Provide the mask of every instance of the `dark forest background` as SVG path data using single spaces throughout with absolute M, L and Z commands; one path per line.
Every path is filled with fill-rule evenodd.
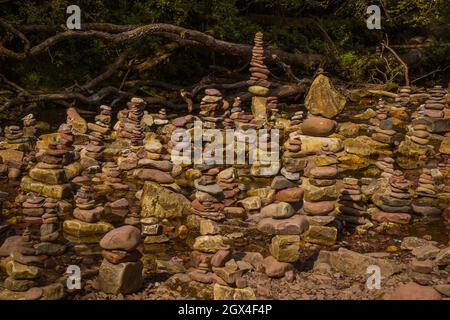
M 435 82 L 448 83 L 450 70 L 450 0 L 370 0 L 336 1 L 262 0 L 149 0 L 135 1 L 113 0 L 54 0 L 22 1 L 0 0 L 0 46 L 14 52 L 22 52 L 26 43 L 33 46 L 64 30 L 67 17 L 66 11 L 67 5 L 76 4 L 81 7 L 82 23 L 109 23 L 120 26 L 165 23 L 199 31 L 220 40 L 238 44 L 252 44 L 255 31 L 263 31 L 266 47 L 299 54 L 316 54 L 321 58 L 308 60 L 308 56 L 300 63 L 291 65 L 293 74 L 300 78 L 311 78 L 319 67 L 341 81 L 352 85 L 368 83 L 380 84 L 404 82 L 403 67 L 391 52 L 385 52 L 379 44 L 387 39 L 390 47 L 395 50 L 408 66 L 412 85 L 430 85 Z M 68 39 L 52 45 L 38 54 L 18 59 L 0 51 L 0 109 L 5 110 L 12 106 L 27 108 L 29 103 L 9 103 L 18 95 L 40 94 L 73 90 L 75 84 L 84 84 L 94 79 L 116 61 L 125 50 L 130 51 L 111 75 L 89 89 L 92 95 L 97 89 L 109 86 L 139 94 L 167 97 L 161 91 L 165 85 L 138 83 L 144 80 L 160 81 L 178 88 L 196 83 L 211 81 L 234 82 L 248 78 L 248 58 L 202 45 L 194 46 L 182 44 L 183 33 L 172 39 L 161 34 L 144 35 L 127 41 L 113 43 L 94 37 Z M 366 26 L 366 8 L 374 3 L 382 8 L 382 30 L 368 30 Z M 274 77 L 281 81 L 288 81 L 285 70 L 278 64 L 268 62 Z

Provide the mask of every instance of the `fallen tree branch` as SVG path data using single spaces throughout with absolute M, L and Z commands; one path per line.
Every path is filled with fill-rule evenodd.
M 113 64 L 110 65 L 106 70 L 106 71 L 101 74 L 93 79 L 82 86 L 82 89 L 86 90 L 90 89 L 94 87 L 103 81 L 107 79 L 113 75 L 124 63 L 127 57 L 130 53 L 132 49 L 126 49 L 125 51 L 120 54 Z
M 396 51 L 389 46 L 389 41 L 386 35 L 386 40 L 382 41 L 381 45 L 382 45 L 383 48 L 385 48 L 390 51 L 397 60 L 403 67 L 404 69 L 405 85 L 408 86 L 410 85 L 409 73 L 409 69 L 407 64 L 404 61 L 397 53 Z
M 215 52 L 243 57 L 251 57 L 252 45 L 233 43 L 217 39 L 205 33 L 169 24 L 159 23 L 133 27 L 131 26 L 119 26 L 111 24 L 82 24 L 82 31 L 75 31 L 69 30 L 60 32 L 48 38 L 40 43 L 21 52 L 15 52 L 0 45 L 0 55 L 17 60 L 23 60 L 30 56 L 35 56 L 43 52 L 55 44 L 72 39 L 96 38 L 113 43 L 120 43 L 138 38 L 142 38 L 151 34 L 164 37 L 168 37 L 184 45 L 201 45 Z M 271 55 L 275 54 L 281 59 L 287 63 L 293 65 L 307 65 L 313 63 L 317 64 L 323 60 L 323 56 L 319 54 L 301 53 L 290 53 L 277 49 L 267 48 L 265 52 L 268 61 L 272 61 Z M 117 31 L 120 30 L 120 33 L 112 33 Z M 7 22 L 11 25 L 15 24 Z

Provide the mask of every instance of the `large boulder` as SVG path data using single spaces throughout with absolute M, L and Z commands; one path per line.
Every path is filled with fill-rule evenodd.
M 305 105 L 309 112 L 314 115 L 321 115 L 327 118 L 332 118 L 339 114 L 344 108 L 346 103 L 345 97 L 335 90 L 332 85 L 329 78 L 322 74 L 321 74 L 316 77 L 311 86 L 305 99 Z
M 189 210 L 191 203 L 186 197 L 179 193 L 174 192 L 155 183 L 154 182 L 146 181 L 144 185 L 143 192 L 141 198 L 141 218 L 156 217 L 161 219 L 168 218 L 178 218 L 190 214 Z
M 376 265 L 380 267 L 382 278 L 386 278 L 399 271 L 398 266 L 384 259 L 376 258 L 362 254 L 340 247 L 338 251 L 321 251 L 316 262 L 317 263 L 327 263 L 332 267 L 350 276 L 367 276 L 367 268 L 371 265 Z
M 395 289 L 386 299 L 393 300 L 441 300 L 442 298 L 440 294 L 436 290 L 431 287 L 422 286 L 414 282 L 410 282 L 406 284 L 402 284 Z

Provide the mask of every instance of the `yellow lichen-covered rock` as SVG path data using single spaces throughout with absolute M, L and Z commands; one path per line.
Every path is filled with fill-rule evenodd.
M 355 154 L 361 156 L 368 156 L 376 154 L 381 154 L 388 155 L 393 153 L 389 149 L 389 145 L 381 143 L 370 138 L 366 136 L 359 136 L 355 138 L 349 138 L 343 141 L 345 151 L 348 153 Z
M 213 253 L 218 251 L 219 250 L 224 248 L 223 237 L 220 235 L 208 235 L 206 236 L 200 236 L 196 238 L 193 245 L 193 249 L 196 250 L 207 253 Z
M 241 288 L 232 288 L 227 286 L 221 285 L 216 283 L 214 286 L 214 300 L 255 300 L 256 298 L 255 294 L 251 288 L 250 287 L 239 289 Z
M 115 228 L 108 222 L 101 221 L 94 223 L 90 223 L 74 219 L 70 220 L 65 220 L 63 223 L 63 228 L 64 236 L 68 241 L 80 242 L 76 240 L 83 238 L 83 243 L 94 243 L 102 238 L 104 234 L 105 234 Z
M 337 230 L 335 227 L 331 227 L 316 225 L 310 225 L 308 231 L 303 234 L 302 237 L 304 241 L 311 243 L 323 245 L 334 245 L 336 241 L 337 237 Z
M 70 184 L 52 185 L 43 183 L 35 180 L 28 176 L 24 176 L 21 181 L 21 188 L 25 191 L 38 193 L 45 196 L 57 199 L 61 199 L 68 198 L 72 196 L 72 189 Z
M 293 262 L 297 261 L 299 257 L 300 243 L 300 235 L 277 235 L 272 238 L 271 246 L 270 244 L 269 249 L 272 256 L 276 258 L 279 262 Z
M 154 182 L 146 181 L 144 185 L 143 192 L 141 198 L 141 217 L 145 218 L 150 217 L 155 217 L 163 219 L 166 218 L 178 218 L 189 214 L 189 208 L 191 207 L 191 203 L 186 197 L 179 193 L 174 192 Z
M 305 105 L 309 112 L 314 115 L 321 115 L 327 118 L 333 118 L 343 110 L 345 106 L 346 102 L 345 97 L 334 89 L 329 78 L 322 74 L 319 74 L 314 80 L 311 86 L 305 99 Z

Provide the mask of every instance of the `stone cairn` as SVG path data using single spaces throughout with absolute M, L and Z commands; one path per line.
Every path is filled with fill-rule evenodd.
M 223 117 L 220 115 L 224 110 L 228 108 L 228 101 L 224 100 L 221 93 L 216 89 L 210 88 L 205 90 L 205 95 L 202 99 L 200 103 L 200 112 L 199 114 L 203 122 L 204 128 L 216 128 L 218 124 L 222 121 Z
M 437 206 L 436 202 L 437 198 L 437 194 L 434 180 L 431 174 L 431 170 L 427 168 L 423 168 L 421 173 L 419 177 L 418 185 L 415 191 L 415 198 L 412 204 L 412 208 L 414 213 L 422 216 L 437 216 L 441 214 L 441 209 Z
M 424 108 L 424 116 L 431 118 L 444 118 L 444 111 L 446 103 L 445 97 L 445 91 L 442 86 L 434 86 L 429 92 L 431 96 L 426 102 Z
M 224 199 L 224 194 L 222 189 L 216 181 L 216 176 L 219 171 L 218 169 L 213 168 L 208 170 L 199 178 L 193 181 L 196 190 L 195 195 L 196 199 L 192 201 L 192 209 L 194 214 L 204 218 L 216 221 L 220 221 L 225 217 L 223 213 L 224 205 L 223 201 Z
M 165 108 L 161 108 L 158 113 L 157 117 L 154 121 L 154 124 L 157 125 L 164 125 L 168 123 L 167 114 L 167 112 Z
M 392 121 L 388 119 L 388 110 L 383 100 L 380 100 L 376 108 L 376 122 L 374 127 L 374 131 L 371 137 L 372 139 L 381 143 L 389 145 L 394 145 L 394 136 L 396 132 L 393 128 Z
M 81 154 L 81 163 L 84 169 L 95 168 L 99 168 L 103 160 L 103 152 L 105 149 L 104 141 L 105 137 L 104 135 L 97 131 L 91 131 L 89 134 L 89 143 L 84 149 Z
M 94 253 L 101 238 L 109 231 L 113 229 L 113 226 L 107 222 L 101 221 L 102 216 L 104 213 L 104 207 L 96 203 L 93 195 L 92 188 L 87 184 L 82 184 L 74 198 L 76 207 L 73 212 L 74 219 L 65 220 L 63 224 L 64 236 L 67 240 L 74 243 L 74 250 L 82 254 L 83 252 Z
M 35 140 L 36 138 L 35 136 L 37 132 L 37 130 L 35 127 L 37 121 L 33 114 L 28 114 L 28 115 L 23 118 L 22 117 L 23 125 L 23 136 L 26 137 L 27 137 L 32 140 Z
M 377 126 L 379 125 L 381 121 L 388 119 L 388 115 L 389 111 L 388 107 L 385 105 L 385 101 L 383 99 L 379 99 L 379 101 L 376 107 L 376 116 L 370 120 L 370 122 L 372 125 Z
M 405 86 L 401 87 L 395 99 L 396 106 L 399 107 L 403 107 L 409 103 L 411 94 L 412 91 L 410 86 Z
M 39 161 L 36 166 L 29 171 L 29 176 L 25 176 L 22 180 L 22 189 L 26 191 L 35 191 L 36 185 L 40 185 L 40 193 L 47 197 L 58 199 L 61 199 L 71 197 L 72 191 L 70 184 L 68 184 L 67 178 L 63 167 L 71 163 L 75 160 L 75 153 L 65 150 L 64 146 L 57 142 L 50 142 L 47 149 L 43 151 L 40 155 L 36 155 L 37 160 Z
M 257 126 L 263 125 L 267 120 L 268 98 L 266 97 L 269 92 L 270 83 L 268 79 L 270 72 L 264 62 L 265 56 L 264 58 L 263 36 L 262 32 L 256 32 L 254 40 L 254 46 L 252 50 L 252 56 L 249 69 L 250 73 L 250 79 L 246 82 L 249 86 L 248 91 L 253 95 L 251 105 L 253 115 Z M 277 101 L 275 96 L 270 99 L 273 107 L 275 101 L 277 105 Z
M 316 156 L 311 159 L 311 163 L 308 164 L 309 170 L 307 170 L 308 184 L 305 189 L 303 205 L 301 213 L 306 215 L 311 224 L 306 236 L 306 241 L 318 244 L 334 244 L 337 237 L 337 229 L 332 226 L 326 226 L 334 222 L 336 214 L 336 201 L 338 197 L 338 193 L 336 187 L 336 180 L 338 172 L 336 164 L 337 164 L 336 156 L 330 151 L 326 143 L 322 148 L 321 154 Z M 316 236 L 319 232 L 320 236 Z
M 268 88 L 270 87 L 270 83 L 268 80 L 268 76 L 270 72 L 264 62 L 264 51 L 263 32 L 256 32 L 254 40 L 254 46 L 252 50 L 252 56 L 249 70 L 251 75 L 247 83 L 250 86 L 248 91 L 257 95 L 265 96 L 268 92 Z
M 428 145 L 430 141 L 429 138 L 430 134 L 427 130 L 427 128 L 425 124 L 416 123 L 412 125 L 412 129 L 408 131 L 407 135 L 410 141 L 411 141 L 416 144 L 421 146 Z
M 234 100 L 231 111 L 230 112 L 230 119 L 233 120 L 235 128 L 244 130 L 257 127 L 256 126 L 255 121 L 255 119 L 252 113 L 245 112 L 242 108 L 241 105 L 241 100 L 238 96 Z
M 394 174 L 395 169 L 394 166 L 395 161 L 392 157 L 388 156 L 380 156 L 378 160 L 375 162 L 375 166 L 381 171 L 381 177 L 390 179 L 389 178 Z
M 99 114 L 95 116 L 95 123 L 88 123 L 88 129 L 92 132 L 97 132 L 101 134 L 102 135 L 107 136 L 110 134 L 111 114 L 112 108 L 106 105 L 101 105 L 99 109 L 100 109 L 100 113 Z
M 364 217 L 367 216 L 367 207 L 364 200 L 359 183 L 358 179 L 354 178 L 347 177 L 343 179 L 344 186 L 339 199 L 339 220 L 344 221 L 347 223 L 352 224 L 362 225 L 371 222 Z
M 299 110 L 301 111 L 296 111 L 292 117 L 291 120 L 289 131 L 292 132 L 298 131 L 301 127 L 304 117 L 304 111 Z
M 100 242 L 100 246 L 102 249 L 103 260 L 99 270 L 97 281 L 98 288 L 103 292 L 110 294 L 128 294 L 136 292 L 141 288 L 143 281 L 143 264 L 141 260 L 142 254 L 137 248 L 139 246 L 141 238 L 141 231 L 137 228 L 133 226 L 123 226 L 112 230 L 104 235 Z
M 385 222 L 385 221 L 402 224 L 406 224 L 410 222 L 411 218 L 410 212 L 411 210 L 411 203 L 412 195 L 410 190 L 411 182 L 405 179 L 402 172 L 400 170 L 396 170 L 390 179 L 389 177 L 387 190 L 380 193 L 375 193 L 372 198 L 373 203 L 382 211 L 372 214 L 372 219 L 378 222 Z
M 119 126 L 117 136 L 123 138 L 135 140 L 133 146 L 137 143 L 139 146 L 140 140 L 144 140 L 143 133 L 140 127 L 142 118 L 144 114 L 145 101 L 143 99 L 134 97 L 128 104 L 128 109 L 122 110 L 120 111 L 118 116 L 119 122 Z
M 10 144 L 19 144 L 24 143 L 28 141 L 23 135 L 23 133 L 20 127 L 15 125 L 12 125 L 5 128 L 5 135 L 6 141 Z
M 3 216 L 4 215 L 0 215 L 0 241 L 4 242 L 3 241 L 7 235 L 9 230 L 10 230 L 10 225 L 6 222 L 4 221 Z M 3 209 L 3 204 L 4 200 L 10 195 L 8 193 L 1 191 L 0 192 L 0 213 L 2 213 Z M 1 168 L 0 171 L 1 173 Z M 1 163 L 0 165 L 1 167 Z
M 63 124 L 62 123 L 58 129 L 59 137 L 59 143 L 62 149 L 69 151 L 73 151 L 74 150 L 74 146 L 73 145 L 75 141 L 75 138 L 72 132 L 72 130 L 71 125 L 67 124 Z

